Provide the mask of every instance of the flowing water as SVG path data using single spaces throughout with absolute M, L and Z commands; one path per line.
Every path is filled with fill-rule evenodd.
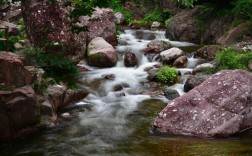
M 250 131 L 241 135 L 223 139 L 205 139 L 177 136 L 160 136 L 151 133 L 151 124 L 157 115 L 165 106 L 169 102 L 160 91 L 162 86 L 150 84 L 147 80 L 148 75 L 145 69 L 161 63 L 155 62 L 149 62 L 147 58 L 142 54 L 142 50 L 147 46 L 148 40 L 140 40 L 135 38 L 135 31 L 130 30 L 126 30 L 120 37 L 128 41 L 128 45 L 120 45 L 116 48 L 120 56 L 120 60 L 115 67 L 104 69 L 93 69 L 89 67 L 91 70 L 80 75 L 83 85 L 91 92 L 88 96 L 68 109 L 62 110 L 62 112 L 68 111 L 72 116 L 72 118 L 59 118 L 59 125 L 55 127 L 45 129 L 31 136 L 25 137 L 19 139 L 8 143 L 0 144 L 0 156 L 9 156 L 13 155 L 30 156 L 69 156 L 73 155 L 88 156 L 185 156 L 191 155 L 196 156 L 237 156 L 252 155 L 252 132 Z M 171 87 L 179 92 L 180 95 L 184 94 L 183 89 L 183 85 L 186 79 L 185 73 L 191 72 L 197 61 L 190 53 L 189 56 L 189 62 L 187 68 L 178 69 L 182 75 L 179 83 Z M 136 54 L 139 63 L 137 67 L 133 68 L 125 68 L 122 61 L 124 51 L 130 51 Z M 171 42 L 174 46 L 184 47 L 193 45 L 189 43 Z M 164 39 L 164 32 L 160 31 L 154 32 L 158 39 Z M 144 33 L 150 33 L 146 29 Z

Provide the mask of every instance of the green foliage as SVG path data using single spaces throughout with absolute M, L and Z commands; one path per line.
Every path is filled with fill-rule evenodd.
M 39 56 L 38 54 L 37 60 L 38 66 L 43 68 L 45 70 L 47 78 L 48 77 L 52 77 L 57 81 L 55 82 L 59 82 L 70 76 L 74 76 L 78 71 L 74 64 L 73 63 L 62 56 L 56 56 L 48 54 L 40 54 Z
M 218 71 L 228 69 L 241 69 L 248 70 L 248 65 L 250 60 L 252 60 L 252 52 L 239 52 L 233 48 L 231 47 L 227 47 L 229 48 L 225 48 L 216 54 L 215 60 L 216 60 L 218 65 L 217 66 L 216 70 Z
M 177 76 L 177 72 L 175 68 L 171 68 L 167 66 L 165 66 L 161 68 L 157 74 L 157 80 L 163 84 L 172 84 L 176 83 L 178 75 Z
M 78 70 L 74 63 L 70 61 L 62 56 L 56 56 L 44 53 L 43 49 L 42 49 L 34 47 L 27 47 L 23 52 L 26 58 L 31 58 L 35 60 L 35 64 L 36 66 L 44 69 L 45 71 L 45 75 L 46 77 L 50 77 L 54 79 L 56 83 L 60 83 L 58 82 L 63 81 L 67 82 L 68 86 L 70 87 L 74 86 L 73 78 L 78 72 Z
M 199 0 L 173 0 L 176 2 L 182 5 L 189 7 L 193 7 L 193 4 Z
M 146 27 L 151 25 L 153 23 L 151 22 L 157 21 L 161 23 L 166 23 L 168 26 L 168 23 L 172 20 L 173 16 L 173 14 L 171 10 L 163 10 L 159 8 L 154 8 L 156 9 L 152 10 L 146 14 L 144 18 L 141 20 L 133 20 L 133 22 L 132 23 L 142 26 Z M 168 20 L 165 20 L 166 19 Z
M 200 13 L 201 14 L 202 14 L 213 11 L 214 10 L 214 6 L 210 3 L 204 3 L 206 4 L 202 4 L 195 6 L 195 7 L 199 9 Z
M 5 86 L 0 85 L 0 91 L 13 91 L 13 88 Z
M 15 49 L 14 44 L 18 42 L 19 41 L 21 37 L 19 36 L 10 36 L 9 39 L 9 51 L 15 51 Z M 5 51 L 6 49 L 6 47 L 5 42 L 0 42 L 0 51 Z M 3 32 L 0 32 L 0 38 L 5 38 L 5 32 L 1 31 Z
M 161 10 L 157 8 L 155 8 L 155 9 L 151 11 L 148 13 L 147 14 L 144 18 L 144 20 L 150 23 L 155 21 L 162 22 L 164 21 L 163 17 L 162 10 Z
M 166 21 L 165 19 L 165 27 L 167 27 L 172 20 L 174 16 L 170 16 Z
M 9 36 L 9 50 L 14 52 L 16 50 L 14 46 L 15 43 L 19 42 L 19 40 L 23 40 L 23 39 L 27 38 L 26 31 L 25 33 L 25 28 L 23 19 L 20 19 L 17 24 L 18 24 L 20 28 L 19 29 L 19 33 L 15 36 Z M 6 46 L 4 42 L 0 42 L 0 51 L 6 50 Z M 5 38 L 5 31 L 0 31 L 0 38 Z
M 0 5 L 6 4 L 8 2 L 5 0 L 0 0 Z
M 235 15 L 240 18 L 245 19 L 252 19 L 252 0 L 238 0 L 240 1 L 236 1 L 235 4 L 235 8 L 233 10 Z
M 108 2 L 109 7 L 113 9 L 114 13 L 119 12 L 123 14 L 126 22 L 129 23 L 133 21 L 133 16 L 131 11 L 125 9 L 122 3 L 122 0 L 116 0 Z
M 146 27 L 150 25 L 151 24 L 144 20 L 133 20 L 132 23 L 143 27 Z

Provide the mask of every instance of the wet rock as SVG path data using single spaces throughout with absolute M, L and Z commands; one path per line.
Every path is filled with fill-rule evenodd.
M 171 48 L 172 47 L 170 43 L 166 41 L 160 40 L 154 40 L 152 41 L 147 44 L 147 48 L 144 49 L 144 52 L 149 53 L 159 53 L 163 51 Z
M 37 71 L 35 67 L 31 66 L 24 66 L 25 70 L 25 78 L 26 84 L 30 84 L 34 83 L 37 79 L 37 72 L 36 74 Z
M 123 23 L 125 19 L 123 14 L 119 12 L 115 13 L 114 15 L 116 19 L 116 22 L 119 24 L 123 24 Z
M 148 74 L 148 80 L 151 81 L 156 81 L 156 77 L 159 70 L 160 69 L 155 69 L 157 68 L 153 69 L 152 69 L 147 72 Z
M 219 17 L 212 19 L 211 18 L 211 14 L 213 13 L 209 13 L 210 17 L 208 21 L 205 25 L 205 29 L 202 39 L 203 37 L 203 39 L 202 43 L 207 44 L 219 44 L 218 40 L 223 36 L 226 36 L 227 32 L 230 28 L 230 26 L 233 21 L 233 17 L 231 16 L 225 16 Z
M 135 54 L 131 52 L 126 52 L 124 55 L 124 63 L 125 67 L 133 67 L 137 66 L 138 63 L 137 58 Z
M 0 125 L 0 140 L 6 140 L 16 138 L 16 137 L 25 135 L 36 129 L 36 127 L 39 122 L 40 111 L 39 108 L 38 101 L 35 94 L 34 90 L 30 87 L 21 87 L 23 88 L 18 88 L 12 91 L 0 91 L 0 116 L 1 120 Z
M 132 29 L 136 30 L 142 28 L 138 25 L 133 23 L 129 23 L 128 27 L 131 29 Z
M 81 60 L 76 66 L 79 70 L 80 72 L 84 72 L 92 70 L 88 67 L 88 66 L 85 60 Z
M 211 15 L 214 13 L 210 10 L 202 12 L 203 11 L 199 8 L 195 8 L 191 9 L 187 9 L 177 14 L 176 14 L 167 27 L 166 31 L 165 36 L 171 40 L 184 41 L 200 44 L 204 43 L 205 44 L 215 44 L 219 43 L 218 40 L 220 37 L 225 36 L 225 35 L 229 28 L 229 26 L 232 21 L 233 20 L 231 16 L 226 16 L 215 18 Z M 200 23 L 200 19 L 208 19 L 204 26 Z M 199 31 L 199 30 L 203 30 L 204 31 Z
M 108 74 L 100 76 L 104 79 L 113 80 L 115 79 L 115 75 L 113 74 Z
M 240 42 L 244 39 L 243 38 L 242 36 L 246 36 L 244 35 L 249 34 L 249 31 L 250 27 L 248 23 L 243 23 L 234 28 L 230 30 L 224 35 L 218 39 L 218 44 L 225 45 L 232 45 L 236 43 Z
M 151 32 L 147 32 L 142 30 L 137 30 L 135 35 L 136 39 L 150 40 L 154 40 L 156 38 L 155 34 Z
M 163 51 L 160 53 L 161 59 L 164 64 L 173 64 L 174 61 L 180 57 L 184 55 L 184 53 L 181 49 L 177 48 L 173 48 Z
M 25 73 L 25 69 L 23 65 L 23 62 L 21 61 L 19 56 L 13 53 L 7 52 L 1 52 L 0 55 L 0 67 L 1 65 L 0 72 L 0 82 L 5 84 L 6 87 L 21 87 L 26 85 Z
M 43 125 L 49 126 L 49 128 L 51 124 L 57 121 L 57 114 L 55 109 L 53 105 L 50 101 L 46 100 L 46 101 L 41 102 L 40 107 L 41 117 L 41 121 L 39 122 Z
M 206 46 L 205 46 L 201 48 L 196 51 L 194 56 L 197 57 L 198 57 L 209 60 L 209 61 L 214 60 L 215 54 L 222 49 L 221 48 L 219 45 L 208 45 Z
M 128 45 L 128 44 L 127 40 L 121 39 L 120 38 L 118 42 L 120 46 L 121 45 Z
M 164 91 L 164 94 L 167 99 L 172 100 L 180 96 L 177 90 L 172 89 L 167 87 Z
M 145 55 L 149 61 L 149 62 L 160 61 L 160 55 L 155 53 L 145 53 Z
M 119 91 L 123 90 L 123 86 L 119 84 L 117 86 L 116 84 L 113 88 L 113 91 Z
M 199 65 L 198 65 L 194 68 L 192 73 L 195 74 L 199 72 L 205 71 L 203 70 L 205 69 L 214 69 L 215 68 L 215 64 L 211 63 L 204 63 Z
M 148 67 L 143 70 L 147 72 L 149 71 L 154 68 L 152 67 Z
M 116 65 L 118 58 L 117 54 L 113 46 L 106 42 L 103 38 L 99 37 L 98 37 L 96 38 L 95 38 L 89 43 L 87 53 L 88 64 L 92 66 L 101 67 L 111 67 Z
M 118 84 L 113 87 L 113 91 L 120 91 L 124 89 L 122 88 L 128 88 L 129 86 L 129 84 L 125 83 L 120 83 L 122 84 Z
M 155 119 L 154 126 L 157 132 L 169 134 L 188 135 L 203 137 L 208 137 L 227 136 L 242 132 L 252 127 L 251 96 L 252 86 L 251 88 L 252 78 L 251 73 L 241 70 L 226 70 L 215 74 L 205 81 L 200 85 L 189 92 L 178 98 L 177 98 L 159 113 L 159 116 Z
M 81 65 L 77 64 L 77 68 L 78 68 L 80 72 L 85 72 L 90 70 L 84 65 Z
M 188 60 L 186 56 L 182 56 L 178 58 L 174 61 L 173 66 L 177 68 L 185 68 L 187 64 Z
M 72 117 L 70 114 L 71 113 L 66 112 L 64 113 L 62 113 L 61 116 L 63 118 L 68 119 Z
M 197 74 L 195 75 L 189 75 L 184 85 L 184 91 L 187 92 L 191 90 L 202 83 L 203 82 L 211 76 L 202 74 Z
M 123 92 L 118 92 L 120 93 L 116 93 L 115 96 L 120 97 L 125 96 L 127 95 Z
M 180 13 L 176 14 L 169 24 L 167 28 L 165 33 L 165 37 L 171 40 L 175 40 L 184 41 L 195 43 L 200 43 L 201 41 L 200 42 L 201 33 L 198 28 L 200 27 L 199 22 L 197 21 L 199 13 L 199 11 L 195 8 L 196 9 L 191 9 L 183 11 Z
M 151 30 L 154 31 L 160 29 L 161 25 L 161 23 L 156 21 L 154 21 L 151 26 Z
M 55 110 L 57 110 L 66 106 L 72 103 L 80 100 L 84 98 L 88 95 L 88 92 L 84 89 L 80 89 L 74 90 L 68 89 L 64 86 L 56 85 L 52 85 L 54 86 L 49 86 L 47 90 L 48 94 L 48 99 L 53 105 Z

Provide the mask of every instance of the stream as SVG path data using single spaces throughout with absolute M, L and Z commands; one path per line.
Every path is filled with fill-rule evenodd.
M 165 98 L 162 92 L 162 86 L 148 82 L 148 74 L 144 69 L 160 64 L 159 62 L 149 61 L 147 57 L 143 55 L 142 51 L 151 40 L 140 39 L 136 39 L 134 30 L 125 30 L 119 37 L 127 41 L 127 45 L 120 45 L 116 47 L 119 56 L 119 60 L 116 66 L 111 68 L 100 69 L 89 67 L 90 71 L 83 73 L 79 76 L 83 84 L 90 92 L 86 98 L 70 107 L 59 112 L 59 125 L 40 131 L 33 135 L 21 138 L 11 142 L 0 144 L 0 156 L 10 156 L 14 155 L 23 156 L 69 156 L 73 155 L 82 156 L 252 156 L 252 131 L 227 138 L 219 139 L 204 139 L 192 137 L 167 135 L 163 136 L 152 133 L 151 124 L 159 112 L 165 107 L 169 100 Z M 180 82 L 170 88 L 177 90 L 181 96 L 184 94 L 183 89 L 183 85 L 186 79 L 185 74 L 192 71 L 198 60 L 188 53 L 188 64 L 186 68 L 177 69 L 181 74 Z M 131 51 L 137 56 L 138 62 L 138 66 L 134 68 L 126 68 L 123 63 L 123 53 L 126 51 Z M 143 30 L 144 34 L 154 33 L 157 39 L 165 40 L 164 31 L 155 31 Z M 184 49 L 192 47 L 194 44 L 179 42 L 174 42 L 170 41 L 172 45 Z M 61 118 L 60 114 L 68 111 L 71 115 L 71 118 Z

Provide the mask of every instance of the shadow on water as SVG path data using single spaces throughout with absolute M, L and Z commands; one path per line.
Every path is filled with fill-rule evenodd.
M 20 156 L 37 156 L 54 155 L 58 156 L 63 155 L 79 155 L 83 156 L 96 155 L 133 156 L 131 155 L 148 156 L 251 156 L 252 150 L 252 130 L 245 133 L 228 138 L 218 139 L 206 139 L 190 137 L 176 136 L 162 136 L 150 134 L 151 122 L 163 108 L 165 105 L 161 100 L 150 99 L 152 100 L 146 100 L 140 103 L 138 109 L 127 116 L 128 123 L 125 126 L 125 128 L 133 129 L 131 134 L 126 137 L 121 137 L 118 139 L 112 137 L 112 139 L 109 146 L 98 147 L 88 151 L 83 150 L 83 146 L 87 146 L 88 140 L 86 140 L 82 137 L 92 134 L 92 129 L 84 127 L 80 124 L 79 118 L 64 119 L 60 119 L 60 126 L 43 130 L 38 133 L 31 136 L 21 138 L 12 142 L 0 144 L 0 150 L 1 156 L 19 155 Z M 90 111 L 82 109 L 83 110 L 72 110 L 75 112 L 70 112 L 71 114 L 76 113 L 83 113 L 83 111 Z

